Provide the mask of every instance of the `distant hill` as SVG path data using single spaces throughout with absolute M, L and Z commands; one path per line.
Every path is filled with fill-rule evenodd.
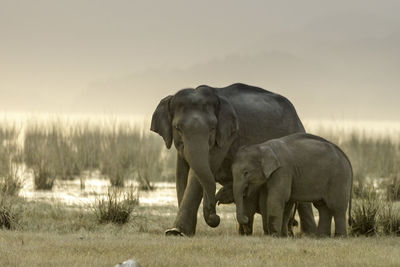
M 294 102 L 300 114 L 307 117 L 316 118 L 380 119 L 395 119 L 400 117 L 400 110 L 397 103 L 400 98 L 400 75 L 395 75 L 399 69 L 400 55 L 393 54 L 394 42 L 400 46 L 400 39 L 396 38 L 388 43 L 386 39 L 377 39 L 373 41 L 360 40 L 344 44 L 338 44 L 330 43 L 317 45 L 312 49 L 298 53 L 276 50 L 267 52 L 235 54 L 200 63 L 183 69 L 153 69 L 121 76 L 102 82 L 90 84 L 89 88 L 77 97 L 74 106 L 78 109 L 151 114 L 160 99 L 165 96 L 173 93 L 182 88 L 193 87 L 203 84 L 219 87 L 226 86 L 235 82 L 241 82 L 259 86 L 286 96 Z M 377 46 L 388 46 L 393 46 L 375 53 Z

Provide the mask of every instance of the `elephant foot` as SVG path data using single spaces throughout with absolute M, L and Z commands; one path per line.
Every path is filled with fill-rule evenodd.
M 217 227 L 220 223 L 220 217 L 216 214 L 211 214 L 206 221 L 206 222 L 209 226 L 213 228 Z
M 336 238 L 343 238 L 347 237 L 347 234 L 339 233 L 335 233 L 334 236 Z
M 172 229 L 168 229 L 165 231 L 165 235 L 168 236 L 180 236 L 184 237 L 186 235 L 177 228 L 170 228 Z

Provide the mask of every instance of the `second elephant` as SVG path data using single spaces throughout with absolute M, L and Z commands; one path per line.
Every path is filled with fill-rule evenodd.
M 331 222 L 333 217 L 335 221 L 335 236 L 347 236 L 346 215 L 347 204 L 349 207 L 349 224 L 351 220 L 351 194 L 353 177 L 352 166 L 347 156 L 339 147 L 320 137 L 309 134 L 299 133 L 268 141 L 264 143 L 240 148 L 232 165 L 234 198 L 237 208 L 237 219 L 240 224 L 247 224 L 249 220 L 245 213 L 244 204 L 247 198 L 256 195 L 263 185 L 267 194 L 266 204 L 267 216 L 263 220 L 265 228 L 270 234 L 286 236 L 290 211 L 295 202 L 312 202 L 319 212 L 318 236 L 331 236 Z

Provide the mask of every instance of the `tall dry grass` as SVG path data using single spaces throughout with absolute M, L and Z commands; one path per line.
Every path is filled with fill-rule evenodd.
M 20 129 L 14 124 L 7 124 L 0 128 L 0 228 L 13 229 L 17 229 L 21 218 L 21 206 L 19 205 L 20 199 L 18 198 L 18 194 L 23 185 L 23 182 L 20 175 L 20 165 L 22 162 L 21 149 L 18 143 L 18 138 L 20 134 Z
M 174 177 L 176 153 L 174 149 L 167 151 L 160 137 L 148 131 L 148 127 L 127 121 L 110 120 L 106 119 L 94 123 L 89 120 L 75 121 L 58 118 L 44 122 L 32 119 L 26 124 L 22 132 L 15 127 L 7 128 L 0 126 L 0 140 L 2 148 L 0 154 L 2 182 L 4 190 L 18 192 L 17 174 L 16 167 L 24 164 L 33 172 L 36 189 L 51 189 L 56 179 L 70 179 L 81 178 L 81 187 L 84 187 L 84 178 L 88 175 L 83 175 L 95 170 L 100 170 L 103 176 L 110 180 L 111 186 L 124 187 L 127 181 L 138 181 L 140 189 L 149 190 L 153 189 L 155 181 L 173 181 Z M 354 182 L 353 191 L 355 199 L 373 200 L 360 202 L 360 208 L 368 211 L 376 199 L 383 200 L 397 201 L 400 197 L 400 181 L 399 177 L 400 147 L 399 141 L 391 136 L 377 136 L 369 135 L 365 132 L 351 131 L 344 133 L 340 131 L 316 130 L 315 133 L 324 137 L 339 145 L 349 157 L 352 163 L 354 171 Z M 360 213 L 356 217 L 367 229 L 368 212 Z M 18 143 L 18 138 L 23 136 L 23 144 Z M 393 216 L 385 216 L 389 218 L 396 218 Z M 366 233 L 370 230 L 362 231 Z
M 20 169 L 19 165 L 22 163 L 21 149 L 18 143 L 18 139 L 21 131 L 15 124 L 11 124 L 0 127 L 0 193 L 8 195 L 17 195 L 22 186 L 22 181 L 19 175 Z
M 51 189 L 55 179 L 73 179 L 79 177 L 84 186 L 83 172 L 99 169 L 103 175 L 110 180 L 111 185 L 121 187 L 125 185 L 126 180 L 136 180 L 142 189 L 150 190 L 154 187 L 151 182 L 167 180 L 171 177 L 170 173 L 173 169 L 173 159 L 174 153 L 166 153 L 162 140 L 148 131 L 142 129 L 137 125 L 129 123 L 119 123 L 112 121 L 95 124 L 87 122 L 70 123 L 55 120 L 44 124 L 34 121 L 27 125 L 24 134 L 24 161 L 33 171 L 35 179 L 35 185 L 37 189 Z
M 49 120 L 46 124 L 33 121 L 25 129 L 24 147 L 25 163 L 33 169 L 45 184 L 49 184 L 56 179 L 71 179 L 77 177 L 82 177 L 83 172 L 98 169 L 109 179 L 112 185 L 119 186 L 124 186 L 126 180 L 134 179 L 138 181 L 144 189 L 151 189 L 153 181 L 173 181 L 176 153 L 174 149 L 167 151 L 164 146 L 161 138 L 140 125 L 128 121 L 106 120 L 95 123 L 88 121 L 80 121 L 71 123 L 66 120 Z M 400 144 L 390 136 L 377 136 L 369 135 L 365 132 L 356 131 L 344 132 L 337 130 L 320 129 L 314 132 L 337 144 L 344 150 L 351 160 L 354 171 L 354 191 L 356 196 L 364 197 L 372 192 L 386 191 L 394 201 L 400 196 L 400 179 L 397 179 L 399 173 L 400 151 Z

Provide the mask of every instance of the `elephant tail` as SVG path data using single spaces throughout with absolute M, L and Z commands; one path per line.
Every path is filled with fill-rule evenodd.
M 353 170 L 352 165 L 349 159 L 347 157 L 349 163 L 350 164 L 351 174 L 351 178 L 350 195 L 349 203 L 348 218 L 348 223 L 350 227 L 354 222 L 351 215 L 352 202 L 353 186 Z M 346 158 L 347 156 L 346 154 Z
M 351 226 L 353 224 L 353 220 L 351 215 L 352 201 L 352 193 L 350 196 L 349 204 L 348 219 L 348 224 Z

